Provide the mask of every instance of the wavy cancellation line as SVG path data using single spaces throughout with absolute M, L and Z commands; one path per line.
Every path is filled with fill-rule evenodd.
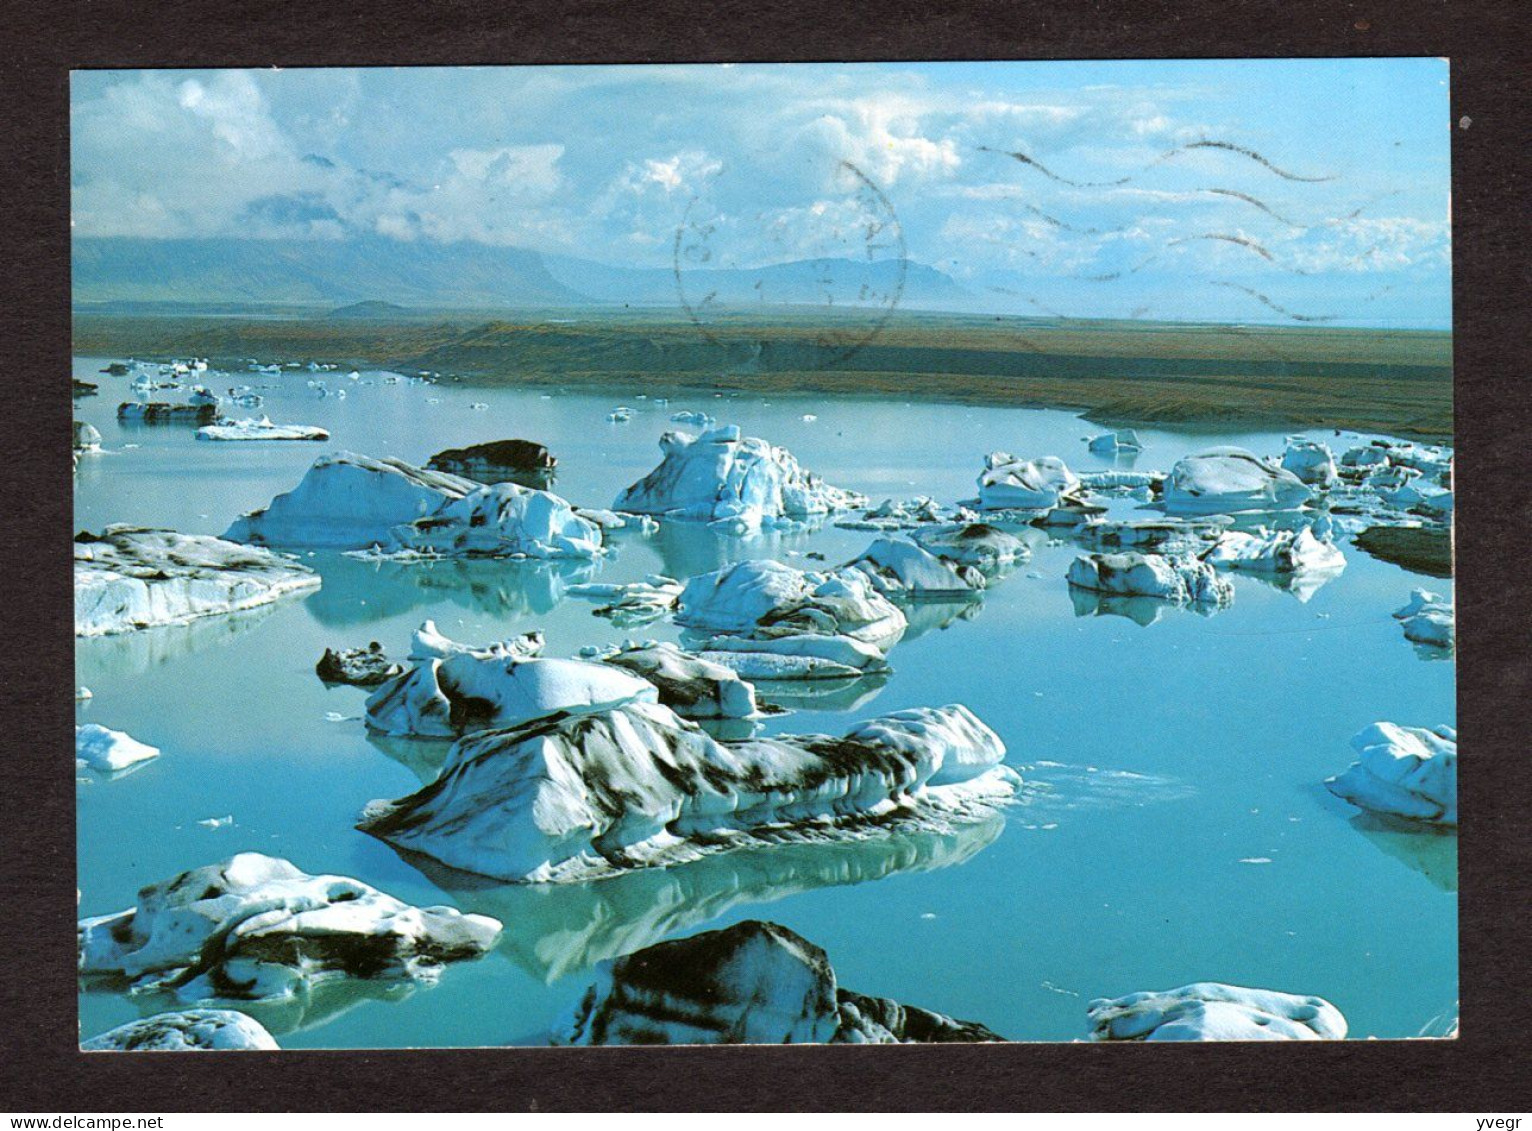
M 1281 168 L 1255 150 L 1229 142 L 1216 140 L 1201 140 L 1172 148 L 1144 166 L 1139 172 L 1145 172 L 1185 152 L 1202 149 L 1214 149 L 1242 156 L 1259 164 L 1285 180 L 1304 183 L 1320 183 L 1335 180 L 1336 175 L 1304 176 Z M 1124 186 L 1132 182 L 1138 174 L 1133 174 L 1107 181 L 1079 181 L 1060 175 L 1023 151 L 998 149 L 981 145 L 978 151 L 1004 154 L 1024 165 L 1031 167 L 1055 182 L 1077 188 L 1107 188 Z

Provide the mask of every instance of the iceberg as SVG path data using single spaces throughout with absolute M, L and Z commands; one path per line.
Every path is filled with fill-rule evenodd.
M 728 425 L 707 430 L 695 437 L 671 430 L 661 437 L 662 462 L 648 476 L 624 490 L 613 505 L 616 510 L 673 519 L 715 523 L 738 533 L 787 524 L 836 511 L 867 505 L 865 497 L 829 485 L 801 467 L 791 453 L 761 439 L 742 437 L 739 427 Z
M 1413 642 L 1440 648 L 1451 648 L 1455 642 L 1455 613 L 1452 603 L 1429 591 L 1418 589 L 1412 591 L 1411 601 L 1392 614 L 1401 622 L 1405 637 Z
M 1323 783 L 1336 796 L 1370 812 L 1444 826 L 1458 825 L 1456 729 L 1442 725 L 1431 729 L 1400 726 L 1389 722 L 1376 722 L 1355 736 L 1351 743 L 1359 758 L 1343 773 Z
M 138 990 L 167 990 L 183 1001 L 279 999 L 301 997 L 321 982 L 347 978 L 433 984 L 448 962 L 480 956 L 496 942 L 502 929 L 499 921 L 447 907 L 420 908 L 409 905 L 352 878 L 334 875 L 308 876 L 285 860 L 245 851 L 221 863 L 197 868 L 139 890 L 137 905 L 119 913 L 80 920 L 78 930 L 80 974 L 125 978 Z
M 689 410 L 683 410 L 672 414 L 669 418 L 671 422 L 690 426 L 705 430 L 714 426 L 716 422 L 713 417 L 701 411 Z
M 316 665 L 316 673 L 321 680 L 329 684 L 349 684 L 359 686 L 375 686 L 403 673 L 402 665 L 389 660 L 380 643 L 373 640 L 367 647 L 337 650 L 327 649 Z
M 1312 527 L 1306 526 L 1297 531 L 1281 530 L 1268 532 L 1263 527 L 1249 533 L 1236 531 L 1225 532 L 1202 560 L 1220 568 L 1270 574 L 1337 573 L 1344 569 L 1346 562 L 1344 555 L 1329 539 L 1316 536 Z
M 778 636 L 761 639 L 724 635 L 707 637 L 697 655 L 708 662 L 728 667 L 743 679 L 751 681 L 845 680 L 891 671 L 882 648 L 842 635 L 820 635 L 810 633 Z
M 596 980 L 551 1033 L 554 1045 L 617 1045 L 987 1042 L 1003 1040 L 984 1026 L 840 988 L 826 952 L 786 927 L 770 922 L 748 920 L 730 927 L 653 945 L 597 967 Z
M 201 426 L 214 424 L 218 415 L 216 406 L 211 404 L 189 405 L 173 404 L 162 402 L 126 402 L 119 405 L 117 415 L 120 422 L 127 423 L 160 424 L 183 423 Z
M 602 663 L 526 656 L 525 648 L 499 644 L 476 650 L 457 644 L 423 628 L 412 655 L 414 667 L 380 685 L 366 701 L 365 718 L 368 728 L 389 736 L 451 737 L 472 731 L 513 726 L 555 712 L 571 713 L 597 711 L 637 700 L 656 702 L 659 694 L 652 684 L 616 667 Z
M 1281 462 L 1282 468 L 1290 472 L 1304 484 L 1321 488 L 1328 488 L 1338 482 L 1339 477 L 1333 454 L 1329 447 L 1324 443 L 1297 437 L 1289 437 Z
M 1022 460 L 1004 452 L 993 452 L 987 457 L 984 470 L 978 478 L 979 496 L 978 505 L 981 510 L 1047 510 L 1059 505 L 1062 498 L 1079 488 L 1081 482 L 1059 458 L 1050 456 L 1034 460 Z
M 104 773 L 116 773 L 138 764 L 159 757 L 159 749 L 139 742 L 125 733 L 96 724 L 76 725 L 76 768 L 87 768 Z
M 188 399 L 190 404 L 205 404 L 216 405 L 219 398 L 205 386 L 199 384 L 192 387 Z
M 477 489 L 461 498 L 449 501 L 433 514 L 394 527 L 391 546 L 408 553 L 453 557 L 493 557 L 594 560 L 602 554 L 603 538 L 601 527 L 576 513 L 567 501 L 554 494 L 506 481 Z
M 923 496 L 908 500 L 885 499 L 877 506 L 866 508 L 859 517 L 836 520 L 835 525 L 846 529 L 889 531 L 922 528 L 927 526 L 974 522 L 978 516 L 966 507 L 948 507 L 928 497 Z
M 739 677 L 732 669 L 687 652 L 668 642 L 627 643 L 600 656 L 601 662 L 620 668 L 653 685 L 657 689 L 659 702 L 686 719 L 751 719 L 759 715 L 753 686 Z
M 512 882 L 580 882 L 643 867 L 666 867 L 721 851 L 770 843 L 853 840 L 887 835 L 897 829 L 944 828 L 986 818 L 1012 799 L 1021 779 L 1002 763 L 1006 750 L 999 737 L 963 706 L 903 710 L 862 724 L 841 737 L 814 735 L 764 737 L 724 744 L 664 706 L 637 698 L 619 707 L 549 715 L 519 727 L 473 733 L 454 743 L 436 781 L 402 800 L 371 802 L 358 827 L 401 850 L 423 855 L 451 868 Z
M 270 551 L 216 538 L 118 524 L 106 527 L 102 534 L 80 533 L 74 543 L 75 636 L 95 636 L 169 624 L 181 624 L 203 617 L 240 611 L 273 602 L 290 594 L 317 588 L 322 583 L 318 574 Z
M 1166 476 L 1160 472 L 1139 472 L 1116 469 L 1112 470 L 1082 472 L 1078 476 L 1081 486 L 1091 491 L 1106 492 L 1139 492 L 1158 493 Z
M 75 453 L 83 454 L 100 452 L 103 437 L 97 428 L 87 422 L 75 420 L 72 426 L 72 448 Z
M 1163 504 L 1170 514 L 1201 515 L 1280 511 L 1297 509 L 1310 499 L 1312 493 L 1293 472 L 1261 460 L 1247 451 L 1234 447 L 1219 447 L 1179 460 L 1172 469 L 1163 489 Z
M 1232 520 L 1224 515 L 1202 520 L 1191 520 L 1167 517 L 1156 519 L 1124 520 L 1093 518 L 1075 529 L 1075 537 L 1086 546 L 1096 549 L 1111 551 L 1127 549 L 1164 554 L 1199 555 L 1218 540 Z
M 390 542 L 395 527 L 438 512 L 446 503 L 458 500 L 482 487 L 478 483 L 452 475 L 426 470 L 392 458 L 375 459 L 346 451 L 318 458 L 295 489 L 275 497 L 267 507 L 249 513 L 236 520 L 223 537 L 239 542 L 330 549 L 364 549 L 375 544 Z
M 877 591 L 885 596 L 917 599 L 923 597 L 944 598 L 956 595 L 971 595 L 985 589 L 988 580 L 976 566 L 953 563 L 936 556 L 915 542 L 904 538 L 884 537 L 876 540 L 861 555 L 847 563 L 845 568 L 862 571 Z
M 238 420 L 225 419 L 198 429 L 196 436 L 200 441 L 324 441 L 329 439 L 329 433 L 325 429 L 307 425 L 282 425 L 273 423 L 267 416 Z
M 166 1052 L 245 1050 L 262 1051 L 276 1050 L 280 1047 L 264 1026 L 244 1013 L 206 1008 L 161 1013 L 126 1023 L 81 1043 L 81 1050 L 87 1052 L 113 1051 Z
M 1135 431 L 1129 429 L 1100 434 L 1088 440 L 1088 450 L 1100 454 L 1115 454 L 1121 452 L 1137 452 L 1143 449 Z
M 945 562 L 961 566 L 974 566 L 987 575 L 993 575 L 1007 565 L 1027 560 L 1031 554 L 1031 548 L 1018 537 L 994 526 L 979 521 L 920 527 L 912 532 L 909 537 L 924 550 Z
M 1123 597 L 1148 597 L 1180 604 L 1201 604 L 1224 606 L 1233 602 L 1233 586 L 1205 562 L 1189 558 L 1164 557 L 1159 555 L 1126 552 L 1113 554 L 1094 553 L 1077 557 L 1066 572 L 1069 585 L 1094 592 Z
M 739 636 L 764 639 L 798 635 L 844 636 L 886 651 L 900 638 L 907 622 L 899 609 L 879 593 L 863 571 L 843 567 L 829 572 L 802 571 L 772 560 L 748 560 L 688 580 L 679 599 L 675 623 L 700 634 Z
M 1344 1039 L 1348 1024 L 1339 1010 L 1323 998 L 1214 983 L 1198 983 L 1167 991 L 1137 993 L 1115 999 L 1096 999 L 1088 1004 L 1092 1041 L 1216 1041 Z
M 549 479 L 556 468 L 557 460 L 544 445 L 522 439 L 508 439 L 443 450 L 429 457 L 427 468 L 465 477 L 486 484 L 508 481 L 523 482 L 531 476 L 535 481 Z

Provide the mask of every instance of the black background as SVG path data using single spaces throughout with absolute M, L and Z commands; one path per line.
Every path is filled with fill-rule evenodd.
M 0 1110 L 38 1112 L 328 1110 L 1302 1110 L 1527 1111 L 1532 1105 L 1528 1076 L 1532 996 L 1526 964 L 1532 792 L 1529 788 L 1529 496 L 1526 195 L 1528 5 L 1514 2 L 982 3 L 960 0 L 833 5 L 822 0 L 632 3 L 382 3 L 160 2 L 7 3 L 0 52 L 7 161 L 0 177 L 5 398 L 0 414 L 8 465 L 0 548 L 5 563 L 0 749 Z M 1396 55 L 1450 57 L 1453 127 L 1454 298 L 1458 501 L 1460 735 L 1470 759 L 1461 781 L 1461 1036 L 1457 1041 L 1272 1043 L 1241 1045 L 1065 1045 L 309 1052 L 225 1055 L 83 1055 L 76 1050 L 73 829 L 70 406 L 62 381 L 69 364 L 68 70 L 78 67 L 228 66 L 598 62 Z

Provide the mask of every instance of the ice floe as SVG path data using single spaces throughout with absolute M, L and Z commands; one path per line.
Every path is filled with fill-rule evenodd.
M 597 654 L 601 662 L 618 667 L 653 685 L 657 689 L 659 702 L 686 719 L 749 719 L 759 715 L 753 686 L 739 677 L 734 670 L 687 652 L 668 642 L 630 642 Z
M 1344 1039 L 1348 1023 L 1338 1009 L 1323 998 L 1206 982 L 1159 992 L 1142 992 L 1115 999 L 1096 999 L 1088 1004 L 1092 1041 L 1219 1041 Z
M 672 431 L 661 436 L 662 463 L 646 477 L 622 491 L 613 509 L 664 518 L 709 522 L 735 532 L 745 532 L 866 505 L 865 497 L 826 484 L 817 476 L 803 469 L 789 451 L 757 438 L 743 437 L 738 427 L 726 424 L 695 436 Z
M 197 868 L 139 890 L 137 905 L 119 913 L 80 920 L 78 928 L 80 974 L 88 976 L 115 976 L 130 980 L 136 989 L 169 991 L 184 1001 L 278 999 L 304 995 L 318 983 L 338 978 L 433 983 L 448 962 L 480 956 L 496 942 L 502 926 L 497 920 L 444 907 L 413 907 L 352 878 L 335 875 L 308 876 L 286 861 L 247 851 L 220 863 Z
M 1456 729 L 1442 725 L 1428 730 L 1378 721 L 1357 734 L 1350 742 L 1359 759 L 1343 773 L 1324 782 L 1334 795 L 1372 813 L 1453 827 L 1458 824 Z
M 847 637 L 886 650 L 901 636 L 906 620 L 898 608 L 881 595 L 862 571 L 845 568 L 824 572 L 799 570 L 772 560 L 747 560 L 688 580 L 678 601 L 676 623 L 698 633 L 768 638 L 803 634 Z
M 727 928 L 656 944 L 598 967 L 595 981 L 551 1034 L 555 1045 L 640 1045 L 981 1042 L 1002 1040 L 985 1026 L 841 988 L 825 951 L 789 929 L 771 922 L 748 920 Z
M 224 420 L 198 429 L 196 436 L 201 441 L 324 441 L 329 439 L 329 431 L 319 427 L 299 424 L 287 425 L 274 423 L 266 416 L 241 420 Z
M 1116 454 L 1122 452 L 1137 452 L 1142 450 L 1142 444 L 1132 428 L 1098 435 L 1088 440 L 1088 450 L 1100 454 Z
M 973 566 L 991 577 L 1011 564 L 1028 560 L 1032 549 L 1017 536 L 995 526 L 980 522 L 963 522 L 921 527 L 910 532 L 910 539 L 935 557 L 958 566 Z
M 1104 594 L 1127 597 L 1145 597 L 1181 604 L 1229 605 L 1233 599 L 1233 586 L 1225 579 L 1221 578 L 1212 566 L 1196 559 L 1127 552 L 1112 554 L 1094 553 L 1077 557 L 1068 569 L 1067 580 L 1071 586 Z
M 1201 515 L 1292 510 L 1300 507 L 1311 498 L 1312 492 L 1293 472 L 1260 459 L 1238 447 L 1218 447 L 1199 454 L 1185 457 L 1175 464 L 1164 485 L 1163 505 L 1170 514 Z
M 388 658 L 379 642 L 373 641 L 363 648 L 335 650 L 327 648 L 316 666 L 316 673 L 322 681 L 332 684 L 349 684 L 359 686 L 375 686 L 403 673 L 402 666 Z
M 610 618 L 619 627 L 631 627 L 651 622 L 672 612 L 683 590 L 683 584 L 676 579 L 657 574 L 633 583 L 582 583 L 569 586 L 566 591 L 570 596 L 606 602 L 595 610 L 596 615 Z
M 1452 603 L 1436 594 L 1422 589 L 1415 589 L 1408 604 L 1393 612 L 1393 616 L 1401 622 L 1405 637 L 1416 643 L 1444 649 L 1453 647 L 1455 642 L 1455 612 Z
M 88 636 L 125 632 L 152 626 L 183 623 L 202 617 L 248 609 L 274 601 L 286 595 L 316 588 L 322 583 L 318 574 L 270 551 L 217 538 L 114 524 L 98 535 L 82 531 L 74 541 L 75 635 Z
M 999 737 L 962 706 L 908 709 L 863 723 L 844 735 L 775 736 L 722 744 L 665 706 L 637 700 L 606 710 L 554 714 L 516 728 L 468 734 L 453 746 L 436 781 L 406 798 L 369 804 L 359 827 L 402 850 L 422 854 L 455 869 L 517 882 L 581 881 L 645 866 L 669 866 L 727 849 L 798 840 L 854 840 L 905 828 L 936 828 L 988 817 L 1013 797 L 1020 778 L 1002 763 L 1006 750 Z
M 422 628 L 412 653 L 413 668 L 381 684 L 366 702 L 366 726 L 389 736 L 450 737 L 471 731 L 513 726 L 554 712 L 573 713 L 597 711 L 637 700 L 656 702 L 659 694 L 652 684 L 614 666 L 586 661 L 528 656 L 525 648 L 502 643 L 475 650 L 448 640 L 428 626 Z
M 182 423 L 201 426 L 214 424 L 218 415 L 216 406 L 208 404 L 196 405 L 185 405 L 160 402 L 127 402 L 119 405 L 116 415 L 121 423 L 161 424 Z
M 1010 510 L 1041 511 L 1056 507 L 1062 498 L 1080 487 L 1080 481 L 1061 459 L 1051 456 L 1033 460 L 1023 460 L 1004 452 L 990 453 L 978 480 L 979 494 L 978 503 L 980 510 Z
M 165 1052 L 252 1050 L 275 1050 L 280 1047 L 265 1027 L 251 1017 L 235 1011 L 211 1009 L 194 1009 L 161 1013 L 126 1023 L 81 1043 L 81 1050 L 87 1052 L 114 1051 Z
M 601 526 L 576 513 L 569 503 L 555 494 L 507 482 L 482 487 L 460 498 L 449 501 L 433 514 L 394 527 L 389 547 L 412 553 L 453 557 L 508 557 L 593 560 L 602 553 L 603 539 Z
M 1175 518 L 1135 519 L 1131 520 L 1094 518 L 1075 529 L 1074 536 L 1083 544 L 1094 549 L 1110 551 L 1127 549 L 1164 554 L 1179 554 L 1197 556 L 1217 542 L 1232 521 L 1228 516 L 1216 516 L 1210 519 L 1196 520 Z
M 929 497 L 922 496 L 907 500 L 886 499 L 875 506 L 864 509 L 860 516 L 837 519 L 835 525 L 843 528 L 886 531 L 915 529 L 927 526 L 975 522 L 979 515 L 965 507 L 949 507 Z
M 1281 466 L 1305 484 L 1326 489 L 1338 481 L 1338 473 L 1333 454 L 1329 447 L 1322 442 L 1296 437 L 1289 437 L 1282 457 Z
M 96 724 L 76 725 L 76 768 L 87 768 L 104 773 L 116 773 L 160 756 L 160 749 L 139 742 L 125 733 Z
M 1329 538 L 1317 535 L 1311 525 L 1300 529 L 1268 531 L 1259 527 L 1252 532 L 1230 531 L 1224 533 L 1202 559 L 1219 568 L 1269 574 L 1336 574 L 1345 568 L 1345 556 Z
M 715 418 L 701 411 L 689 410 L 684 410 L 673 413 L 669 418 L 671 422 L 689 426 L 704 430 L 711 428 L 716 424 Z

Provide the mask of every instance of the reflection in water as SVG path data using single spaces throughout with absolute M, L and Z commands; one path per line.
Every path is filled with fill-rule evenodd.
M 807 570 L 823 570 L 834 564 L 812 560 L 792 560 L 787 552 L 794 550 L 802 552 L 808 544 L 810 535 L 823 524 L 822 519 L 798 528 L 783 530 L 768 530 L 752 535 L 732 535 L 715 530 L 702 523 L 663 520 L 649 541 L 662 560 L 660 572 L 671 578 L 685 579 L 715 571 L 735 562 L 748 559 L 771 558 Z
M 368 742 L 388 757 L 411 771 L 423 785 L 428 785 L 437 779 L 448 752 L 455 740 L 451 738 L 405 737 L 384 735 L 367 728 L 365 734 Z
M 1330 569 L 1311 569 L 1289 574 L 1267 574 L 1250 571 L 1237 571 L 1239 579 L 1253 581 L 1272 589 L 1292 595 L 1301 603 L 1308 603 L 1320 588 L 1339 577 L 1346 567 L 1342 563 Z
M 1456 892 L 1458 888 L 1458 838 L 1455 830 L 1442 829 L 1370 813 L 1362 813 L 1350 818 L 1350 824 L 1378 849 L 1426 877 L 1435 887 L 1446 892 Z
M 287 998 L 259 1001 L 232 999 L 211 999 L 190 1004 L 169 992 L 155 991 L 140 994 L 124 993 L 121 980 L 81 979 L 80 988 L 88 992 L 114 992 L 133 1004 L 142 1018 L 168 1011 L 192 1008 L 216 1008 L 236 1010 L 253 1018 L 276 1036 L 318 1027 L 368 1001 L 400 1001 L 424 986 L 413 982 L 390 982 L 339 978 L 322 981 Z
M 955 601 L 924 600 L 904 603 L 900 607 L 909 622 L 901 641 L 908 642 L 930 632 L 944 630 L 959 620 L 972 621 L 983 607 L 982 595 L 977 594 L 972 597 Z
M 760 703 L 789 710 L 836 711 L 853 711 L 874 699 L 887 683 L 890 673 L 879 672 L 836 679 L 794 680 L 752 680 Z
M 761 905 L 820 888 L 859 884 L 896 874 L 927 872 L 964 863 L 999 838 L 1006 818 L 998 815 L 947 834 L 901 833 L 866 841 L 782 845 L 721 854 L 665 869 L 646 869 L 585 884 L 502 884 L 444 868 L 437 862 L 405 852 L 400 854 L 451 895 L 459 908 L 500 918 L 506 928 L 498 949 L 548 984 L 607 959 L 629 954 L 670 936 L 691 931 L 743 905 Z
M 330 626 L 360 625 L 406 613 L 416 608 L 450 602 L 474 612 L 504 618 L 546 614 L 563 600 L 566 586 L 589 579 L 590 562 L 489 559 L 445 559 L 410 562 L 368 561 L 330 554 L 310 561 L 323 574 L 323 586 L 307 598 L 306 607 L 318 622 Z
M 1046 817 L 1050 812 L 1134 806 L 1182 800 L 1194 796 L 1196 791 L 1190 784 L 1176 779 L 1123 770 L 1040 761 L 1032 765 L 1019 767 L 1024 780 L 1017 800 L 1029 819 Z
M 1194 603 L 1183 605 L 1153 597 L 1112 595 L 1069 585 L 1068 590 L 1076 617 L 1103 616 L 1123 616 L 1144 628 L 1155 623 L 1170 612 L 1178 610 L 1189 610 L 1205 617 L 1211 617 L 1222 609 L 1211 603 Z
M 202 617 L 183 625 L 168 625 L 99 637 L 77 638 L 75 643 L 77 660 L 80 670 L 89 670 L 112 675 L 136 675 L 195 652 L 228 644 L 261 624 L 275 610 L 275 603 L 240 612 Z

